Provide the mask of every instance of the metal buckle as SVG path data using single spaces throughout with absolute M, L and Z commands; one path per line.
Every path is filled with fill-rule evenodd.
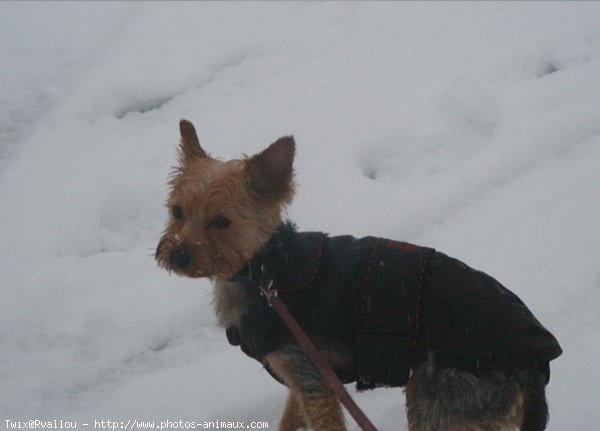
M 271 279 L 259 285 L 260 290 L 262 295 L 266 297 L 269 306 L 271 306 L 271 300 L 278 297 L 278 292 L 276 289 L 272 289 L 273 283 L 273 279 Z

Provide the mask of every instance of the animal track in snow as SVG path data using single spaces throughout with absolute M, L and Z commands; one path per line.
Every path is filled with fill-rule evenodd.
M 127 114 L 134 113 L 138 113 L 142 114 L 151 111 L 159 109 L 164 105 L 174 99 L 177 95 L 169 96 L 149 98 L 145 100 L 135 101 L 129 105 L 123 108 L 117 113 L 114 115 L 119 119 L 124 118 Z
M 177 93 L 161 96 L 149 96 L 146 98 L 138 98 L 127 103 L 114 114 L 119 120 L 131 113 L 136 113 L 143 114 L 148 112 L 157 110 L 186 92 L 186 89 Z M 244 63 L 248 57 L 248 53 L 242 52 L 230 53 L 219 60 L 215 61 L 214 65 L 208 68 L 208 76 L 193 85 L 189 88 L 201 88 L 211 83 L 221 74 Z
M 538 67 L 536 69 L 536 76 L 539 78 L 555 73 L 561 70 L 563 66 L 559 66 L 557 62 L 552 61 L 544 61 L 539 63 Z

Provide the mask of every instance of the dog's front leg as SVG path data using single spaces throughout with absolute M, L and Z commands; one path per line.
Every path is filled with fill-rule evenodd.
M 285 409 L 279 425 L 279 431 L 296 431 L 299 429 L 305 429 L 307 425 L 306 419 L 302 402 L 302 394 L 293 389 L 290 389 Z
M 312 428 L 317 431 L 346 431 L 345 421 L 341 409 L 340 404 L 335 394 L 331 393 L 330 394 L 317 396 L 303 396 L 303 404 L 306 415 Z
M 267 365 L 276 375 L 280 377 L 290 389 L 290 393 L 284 414 L 281 421 L 279 431 L 295 431 L 299 427 L 307 426 L 316 431 L 346 431 L 345 421 L 339 402 L 331 389 L 326 385 L 319 372 L 299 346 L 295 345 L 288 345 L 278 351 L 269 354 L 264 358 Z M 299 412 L 303 413 L 302 423 L 298 421 Z

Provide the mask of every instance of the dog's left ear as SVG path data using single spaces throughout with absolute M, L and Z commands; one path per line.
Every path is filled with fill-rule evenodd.
M 255 192 L 258 199 L 263 202 L 269 203 L 286 202 L 290 201 L 294 192 L 293 173 L 293 164 L 295 153 L 295 142 L 293 136 L 287 136 L 279 139 L 262 152 L 250 158 L 246 162 L 246 167 L 251 189 Z

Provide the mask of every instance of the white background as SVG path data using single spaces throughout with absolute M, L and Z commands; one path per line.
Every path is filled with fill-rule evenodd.
M 166 219 L 167 177 L 176 160 L 179 118 L 194 121 L 204 148 L 215 156 L 230 158 L 259 151 L 281 135 L 294 134 L 299 149 L 296 162 L 298 193 L 287 214 L 304 230 L 322 230 L 333 234 L 378 235 L 435 247 L 493 275 L 518 294 L 557 337 L 566 353 L 553 363 L 548 395 L 552 416 L 549 431 L 595 430 L 600 416 L 600 264 L 600 3 L 591 3 L 307 3 L 36 3 L 0 2 L 0 428 L 6 419 L 167 419 L 268 421 L 274 430 L 285 400 L 285 390 L 256 363 L 228 344 L 212 315 L 209 281 L 177 278 L 157 268 L 152 256 Z M 384 389 L 355 396 L 381 431 L 405 429 L 402 390 Z

